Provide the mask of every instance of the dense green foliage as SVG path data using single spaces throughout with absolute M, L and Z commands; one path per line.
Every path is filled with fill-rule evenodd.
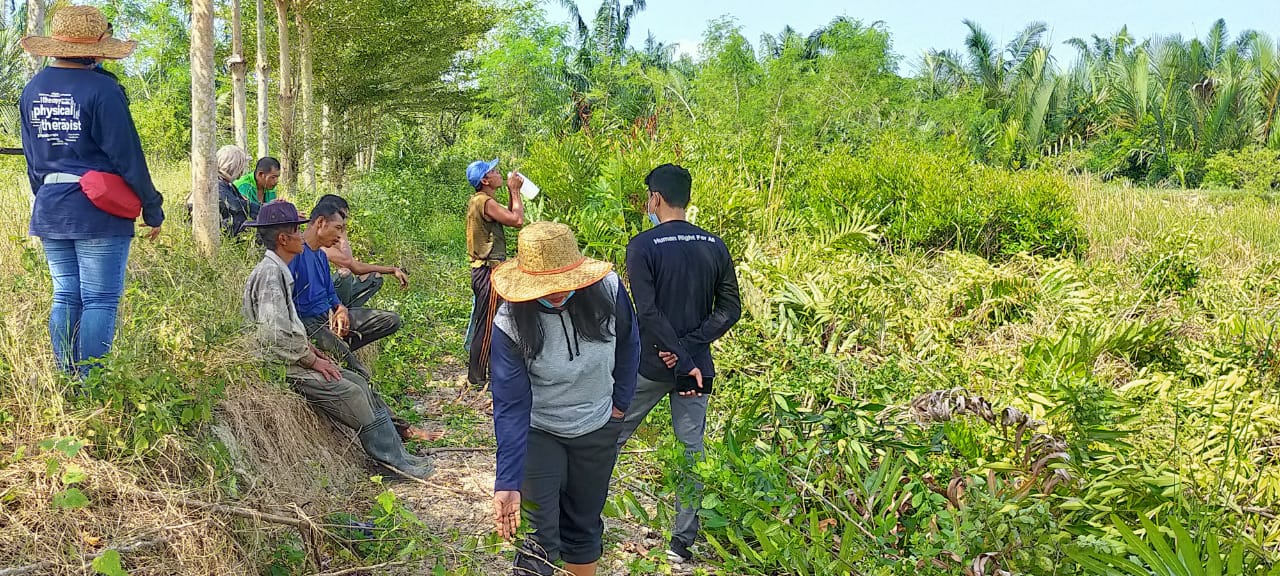
M 446 139 L 428 125 L 398 148 L 422 153 L 394 159 L 395 170 L 422 165 L 433 182 L 457 178 L 467 160 L 501 154 L 543 188 L 531 213 L 571 223 L 589 252 L 620 264 L 627 239 L 645 227 L 643 174 L 658 163 L 680 162 L 695 174 L 693 219 L 724 237 L 738 261 L 746 317 L 718 349 L 727 383 L 717 397 L 707 459 L 692 465 L 660 427 L 644 437 L 660 446 L 660 469 L 613 497 L 608 513 L 664 527 L 670 511 L 646 507 L 647 498 L 671 494 L 676 470 L 688 465 L 705 483 L 706 551 L 730 574 L 995 574 L 1180 573 L 1202 563 L 1221 574 L 1267 572 L 1276 529 L 1267 512 L 1275 501 L 1269 439 L 1278 432 L 1270 391 L 1278 375 L 1268 327 L 1280 305 L 1243 287 L 1272 284 L 1270 253 L 1278 239 L 1247 214 L 1275 213 L 1269 201 L 1210 200 L 1220 228 L 1178 208 L 1163 208 L 1151 192 L 1102 191 L 1047 167 L 1100 162 L 1161 134 L 1124 129 L 1106 115 L 1072 146 L 1060 146 L 1058 75 L 1031 29 L 1013 64 L 989 49 L 986 86 L 965 80 L 944 91 L 897 75 L 887 31 L 840 19 L 806 37 L 789 30 L 753 46 L 730 22 L 711 23 L 696 61 L 657 48 L 622 52 L 582 40 L 617 33 L 607 26 L 551 26 L 529 12 L 503 22 L 475 58 L 482 78 L 519 78 L 523 85 L 482 82 L 482 104 Z M 1152 163 L 1198 153 L 1195 178 L 1211 173 L 1225 186 L 1267 180 L 1266 167 L 1241 172 L 1266 147 L 1234 152 L 1255 139 L 1180 128 L 1167 153 L 1151 154 L 1129 176 L 1154 181 Z M 655 559 L 637 558 L 633 570 L 655 570 Z M 991 164 L 1045 167 L 1013 171 Z M 1024 84 L 1034 76 L 1054 90 Z
M 1054 162 L 1094 172 L 1105 178 L 1119 177 L 1195 188 L 1203 181 L 1206 161 L 1250 145 L 1277 149 L 1280 144 L 1275 125 L 1280 109 L 1280 66 L 1274 40 L 1262 31 L 1248 30 L 1231 40 L 1225 22 L 1218 20 L 1202 40 L 1172 36 L 1137 40 L 1124 28 L 1112 35 L 1070 40 L 1065 43 L 1077 52 L 1074 63 L 1062 69 L 1055 65 L 1043 22 L 1030 24 L 1003 49 L 977 24 L 969 21 L 965 53 L 931 51 L 921 59 L 920 92 L 925 100 L 950 99 L 965 93 L 981 94 L 981 104 L 967 121 L 970 144 L 985 160 L 1022 167 L 1056 157 Z
M 1276 233 L 1276 62 L 1269 38 L 1252 32 L 1230 42 L 1221 24 L 1204 40 L 1108 38 L 1076 43 L 1081 62 L 1060 71 L 1036 24 L 1003 49 L 973 23 L 966 55 L 930 53 L 918 77 L 903 78 L 887 29 L 841 18 L 807 35 L 788 29 L 753 44 L 729 19 L 710 23 L 695 60 L 650 37 L 643 50 L 629 49 L 630 20 L 645 4 L 610 1 L 592 18 L 573 12 L 569 26 L 551 24 L 535 3 L 466 9 L 457 28 L 413 62 L 370 38 L 423 43 L 445 33 L 430 13 L 403 39 L 385 33 L 397 14 L 390 6 L 345 1 L 364 16 L 315 11 L 321 97 L 361 130 L 338 147 L 377 146 L 376 166 L 349 185 L 357 250 L 413 267 L 415 289 L 378 297 L 405 317 L 405 330 L 383 344 L 377 370 L 398 409 L 440 358 L 458 354 L 467 305 L 460 262 L 466 162 L 497 156 L 541 185 L 529 215 L 571 223 L 588 253 L 621 265 L 627 239 L 646 227 L 643 176 L 658 163 L 679 162 L 695 174 L 692 220 L 723 237 L 738 262 L 745 318 L 716 349 L 724 381 L 714 399 L 706 460 L 691 464 L 661 425 L 641 431 L 658 452 L 624 457 L 608 515 L 666 529 L 677 470 L 703 480 L 704 557 L 724 574 L 1275 574 L 1280 494 L 1277 316 L 1280 312 L 1280 233 Z M 216 396 L 232 380 L 264 377 L 207 350 L 236 340 L 235 289 L 254 257 L 232 244 L 213 262 L 196 259 L 186 236 L 178 244 L 141 247 L 114 364 L 66 407 L 21 395 L 26 381 L 0 379 L 19 401 L 0 404 L 0 421 L 52 434 L 41 414 L 78 414 L 58 435 L 87 436 L 95 456 L 145 467 L 164 467 L 158 446 L 198 442 L 217 466 L 195 481 L 237 492 L 224 457 L 202 442 Z M 145 40 L 139 59 L 123 68 L 146 144 L 155 156 L 183 154 L 187 145 L 186 30 L 176 4 L 112 4 Z M 443 544 L 383 491 L 366 515 L 386 535 L 352 546 L 356 561 L 433 557 Z M 12 293 L 47 292 L 49 281 L 34 247 L 5 244 Z M 1094 176 L 1152 183 L 1247 188 L 1251 193 L 1165 192 L 1095 184 Z M 261 562 L 279 574 L 302 570 L 303 544 L 284 540 Z M 8 345 L 0 361 L 14 367 L 48 353 Z M 633 572 L 662 571 L 660 558 L 636 557 Z M 28 341 L 41 330 L 27 318 L 13 330 Z M 83 507 L 68 480 L 59 506 Z M 410 87 L 387 79 L 416 64 Z M 189 297 L 191 285 L 221 287 L 206 298 Z M 42 302 L 22 304 L 23 318 L 40 316 Z M 172 259 L 187 264 L 176 278 L 164 272 Z M 475 413 L 448 416 L 478 426 Z

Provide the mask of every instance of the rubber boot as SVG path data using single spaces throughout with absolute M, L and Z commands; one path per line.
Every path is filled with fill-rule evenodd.
M 427 470 L 428 475 L 434 473 L 434 467 L 431 457 L 425 457 L 416 455 L 406 450 L 407 457 L 406 459 L 414 466 Z
M 425 466 L 414 463 L 410 458 L 390 418 L 386 413 L 382 412 L 372 423 L 364 427 L 359 434 L 359 438 L 366 453 L 380 463 L 406 475 L 417 478 L 424 478 L 430 476 L 433 471 L 429 463 Z

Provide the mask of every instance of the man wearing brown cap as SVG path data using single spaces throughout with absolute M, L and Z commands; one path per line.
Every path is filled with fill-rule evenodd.
M 380 464 L 406 476 L 421 478 L 433 473 L 429 460 L 408 454 L 392 421 L 388 407 L 361 374 L 340 368 L 309 341 L 305 327 L 297 312 L 292 298 L 293 278 L 288 263 L 303 252 L 303 239 L 298 227 L 308 221 L 287 201 L 272 201 L 262 206 L 257 220 L 245 223 L 247 227 L 257 229 L 258 237 L 268 251 L 250 275 L 243 294 L 242 314 L 256 329 L 260 357 L 268 363 L 285 366 L 287 378 L 308 401 L 335 420 L 357 431 L 359 439 L 367 454 Z

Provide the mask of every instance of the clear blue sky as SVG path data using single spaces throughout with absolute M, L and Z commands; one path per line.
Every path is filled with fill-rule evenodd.
M 1090 34 L 1109 35 L 1127 24 L 1131 33 L 1140 39 L 1156 34 L 1181 34 L 1185 37 L 1202 37 L 1217 18 L 1224 18 L 1232 38 L 1245 29 L 1260 29 L 1275 38 L 1280 34 L 1280 0 L 1070 0 L 1051 2 L 1028 0 L 949 1 L 893 0 L 649 0 L 647 8 L 634 19 L 631 44 L 641 46 L 650 30 L 659 41 L 682 44 L 681 50 L 695 54 L 709 20 L 732 14 L 748 39 L 757 44 L 762 33 L 777 34 L 787 24 L 805 34 L 841 14 L 867 23 L 884 20 L 892 35 L 894 51 L 902 57 L 899 73 L 910 74 L 920 54 L 928 48 L 962 49 L 967 30 L 961 21 L 967 18 L 980 23 L 1001 45 L 1014 37 L 1029 21 L 1042 21 L 1048 24 L 1055 54 L 1061 61 L 1074 57 L 1074 51 L 1060 44 L 1071 37 L 1088 38 Z M 567 11 L 554 1 L 545 4 L 550 21 L 567 22 Z M 590 20 L 601 3 L 597 0 L 578 0 L 583 16 Z

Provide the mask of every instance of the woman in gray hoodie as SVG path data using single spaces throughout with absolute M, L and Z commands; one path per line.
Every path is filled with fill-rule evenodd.
M 514 574 L 555 574 L 555 564 L 563 561 L 565 571 L 578 576 L 595 574 L 597 562 L 602 553 L 602 510 L 607 497 L 622 419 L 634 395 L 639 363 L 639 338 L 631 299 L 610 264 L 582 257 L 570 228 L 562 224 L 542 222 L 527 226 L 518 237 L 519 257 L 493 270 L 492 285 L 504 301 L 495 316 L 490 363 L 495 432 L 498 444 L 494 504 L 496 525 L 500 536 L 511 539 L 519 529 L 521 502 L 528 502 L 524 514 L 533 529 L 516 554 Z

